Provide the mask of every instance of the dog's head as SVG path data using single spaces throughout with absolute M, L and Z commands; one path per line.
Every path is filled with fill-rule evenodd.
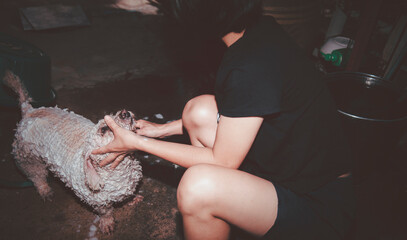
M 99 164 L 108 154 L 99 155 L 89 154 L 85 157 L 86 161 L 84 165 L 85 175 L 85 180 L 90 189 L 94 191 L 98 191 L 104 187 L 104 183 L 99 174 L 98 175 Z M 91 134 L 90 139 L 92 150 L 106 145 L 112 141 L 114 137 L 113 132 L 105 122 L 102 118 L 96 125 L 93 132 Z M 122 110 L 113 115 L 110 115 L 119 126 L 128 130 L 132 131 L 136 131 L 135 122 L 136 124 L 135 115 L 131 112 L 126 110 Z
M 110 115 L 119 126 L 126 129 L 131 131 L 135 131 L 136 127 L 135 126 L 135 115 L 130 111 L 124 110 L 120 110 L 122 111 L 118 111 L 115 115 Z M 108 142 L 112 141 L 113 134 L 111 130 L 107 124 L 105 123 L 104 119 L 103 119 L 98 122 L 97 126 L 96 135 L 100 137 L 99 139 L 103 142 L 100 144 L 104 145 L 103 143 L 107 141 Z

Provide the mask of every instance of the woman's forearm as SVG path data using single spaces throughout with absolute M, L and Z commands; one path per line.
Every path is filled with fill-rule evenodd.
M 184 167 L 188 168 L 197 164 L 213 164 L 230 168 L 238 169 L 248 152 L 264 119 L 260 117 L 230 118 L 223 116 L 218 125 L 215 141 L 213 147 L 199 147 L 190 145 L 168 142 L 141 136 L 135 136 L 132 149 L 136 149 L 147 152 Z
M 169 161 L 178 165 L 188 168 L 194 165 L 202 163 L 213 164 L 221 165 L 215 162 L 213 152 L 211 148 L 199 147 L 194 146 L 185 144 L 176 143 L 153 139 L 145 137 L 143 137 L 136 142 L 135 149 L 147 152 Z
M 180 119 L 164 124 L 160 124 L 151 122 L 144 120 L 137 120 L 136 125 L 136 131 L 135 131 L 137 134 L 153 138 L 161 138 L 173 135 L 179 135 L 183 133 L 182 120 Z
M 180 118 L 179 120 L 177 120 L 164 124 L 161 126 L 162 128 L 163 137 L 175 135 L 179 135 L 183 134 L 183 130 L 182 121 Z

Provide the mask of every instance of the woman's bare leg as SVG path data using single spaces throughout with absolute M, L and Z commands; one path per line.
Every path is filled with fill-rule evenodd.
M 190 100 L 186 105 L 183 112 L 182 120 L 183 126 L 187 129 L 192 145 L 196 146 L 213 147 L 213 143 L 214 144 L 217 126 L 217 115 L 218 111 L 214 95 L 201 95 Z
M 274 186 L 271 182 L 247 173 L 240 171 L 213 165 L 197 165 L 188 169 L 184 175 L 179 185 L 177 195 L 179 208 L 183 217 L 185 239 L 228 239 L 230 230 L 230 223 L 246 231 L 258 236 L 264 235 L 271 227 L 274 223 L 277 215 L 277 208 L 278 202 L 276 192 Z
M 180 182 L 177 195 L 179 208 L 183 217 L 185 239 L 228 239 L 231 224 L 258 236 L 264 235 L 273 224 L 277 215 L 277 197 L 274 185 L 270 182 L 244 172 L 213 165 L 197 165 L 188 169 Z M 192 145 L 206 147 L 213 147 L 217 128 L 217 117 L 218 109 L 213 95 L 201 95 L 189 101 L 184 108 L 182 121 L 189 134 Z

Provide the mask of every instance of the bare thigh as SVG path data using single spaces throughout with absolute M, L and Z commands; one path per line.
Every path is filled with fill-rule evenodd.
M 180 209 L 183 210 L 182 202 L 183 200 L 188 208 L 188 200 L 192 201 L 192 207 L 203 208 L 206 212 L 214 217 L 219 218 L 242 229 L 258 236 L 264 235 L 273 225 L 276 219 L 278 206 L 277 194 L 273 184 L 266 180 L 239 170 L 231 169 L 213 165 L 198 165 L 188 169 L 180 183 L 178 193 L 179 200 L 181 204 Z

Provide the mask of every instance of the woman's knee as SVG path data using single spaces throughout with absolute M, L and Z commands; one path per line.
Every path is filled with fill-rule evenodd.
M 216 121 L 217 108 L 214 96 L 212 95 L 200 95 L 188 101 L 183 110 L 182 119 L 184 127 L 188 129 L 197 127 L 201 127 L 211 123 L 212 122 Z
M 217 191 L 216 177 L 212 170 L 210 169 L 214 166 L 204 164 L 196 165 L 188 169 L 183 176 L 178 187 L 177 195 L 178 206 L 182 214 L 194 214 L 198 211 L 204 210 L 211 206 L 211 204 L 215 203 L 216 189 Z

